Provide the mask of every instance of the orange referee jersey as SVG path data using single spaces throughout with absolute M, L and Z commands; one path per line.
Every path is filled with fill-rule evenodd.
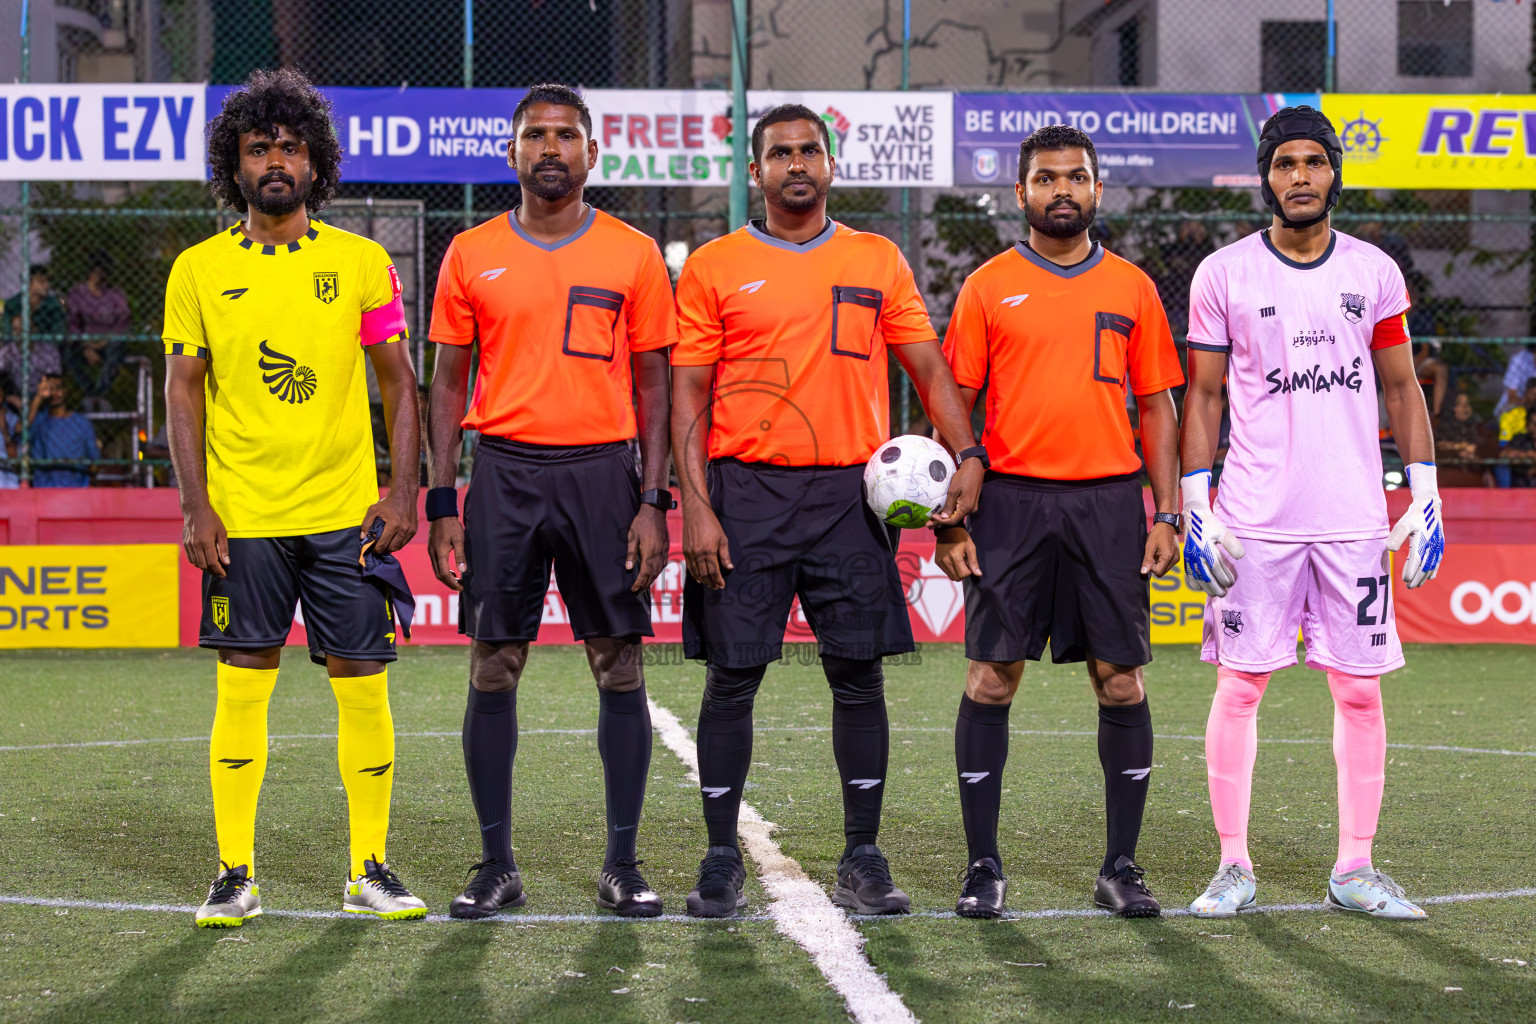
M 677 286 L 679 341 L 671 353 L 674 366 L 716 366 L 707 456 L 789 466 L 841 466 L 863 464 L 889 436 L 887 346 L 936 340 L 936 336 L 906 260 L 889 239 L 829 221 L 822 233 L 801 246 L 772 237 L 755 222 L 706 244 L 689 256 Z
M 1021 243 L 980 266 L 964 283 L 946 337 L 945 352 L 959 386 L 986 390 L 984 443 L 995 471 L 1044 479 L 1085 480 L 1131 473 L 1140 467 L 1127 412 L 1127 386 L 1136 395 L 1152 394 L 1182 384 L 1184 379 L 1163 307 L 1153 284 L 1143 271 L 1095 244 L 1089 257 L 1072 267 L 1059 267 Z
M 533 444 L 575 446 L 633 439 L 637 431 L 633 405 L 630 353 L 666 348 L 676 342 L 676 322 L 669 277 L 656 243 L 649 236 L 593 208 L 580 229 L 556 244 L 534 240 L 518 225 L 514 210 L 457 235 L 445 255 L 439 275 L 429 337 L 435 343 L 466 346 L 479 341 L 479 369 L 464 426 L 487 434 Z

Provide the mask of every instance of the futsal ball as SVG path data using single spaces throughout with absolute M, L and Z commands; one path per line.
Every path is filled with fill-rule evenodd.
M 869 505 L 885 523 L 904 529 L 916 529 L 926 525 L 932 514 L 943 507 L 956 466 L 947 450 L 937 440 L 917 435 L 903 435 L 883 444 L 869 460 L 864 473 L 865 496 Z

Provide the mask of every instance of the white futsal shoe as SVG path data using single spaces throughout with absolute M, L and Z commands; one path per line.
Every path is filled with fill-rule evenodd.
M 1347 873 L 1342 877 L 1330 875 L 1326 905 L 1333 909 L 1366 913 L 1380 918 L 1410 920 L 1427 918 L 1426 912 L 1406 899 L 1403 889 L 1388 876 L 1369 867 Z
M 1204 918 L 1228 918 L 1236 916 L 1239 911 L 1253 906 L 1256 898 L 1256 879 L 1252 871 L 1236 863 L 1228 862 L 1222 864 L 1202 895 L 1192 902 L 1189 908 L 1191 915 Z

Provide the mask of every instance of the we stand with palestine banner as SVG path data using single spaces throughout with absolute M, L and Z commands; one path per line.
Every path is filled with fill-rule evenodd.
M 1256 187 L 1253 155 L 1262 121 L 1284 104 L 1319 105 L 1336 123 L 1345 151 L 1347 188 L 1511 189 L 1536 187 L 1536 96 L 1448 95 L 855 92 L 750 91 L 746 124 L 775 104 L 794 101 L 811 107 L 827 124 L 842 187 L 1008 186 L 1016 179 L 1018 143 L 1039 126 L 1056 123 L 1076 125 L 1094 138 L 1106 184 L 1151 187 Z M 198 180 L 206 176 L 202 125 L 234 87 L 172 84 L 0 84 L 0 180 Z M 511 115 L 524 89 L 327 88 L 346 158 L 342 174 L 351 182 L 476 184 L 516 181 L 505 159 Z M 735 123 L 729 93 L 712 90 L 593 90 L 586 91 L 600 152 L 592 183 L 620 187 L 719 187 L 731 182 Z

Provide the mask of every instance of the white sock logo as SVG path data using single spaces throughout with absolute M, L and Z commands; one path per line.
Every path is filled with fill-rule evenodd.
M 1152 769 L 1151 767 L 1139 769 L 1130 769 L 1124 770 L 1121 774 L 1132 776 L 1133 780 L 1138 781 L 1146 779 Z
M 701 787 L 702 790 L 706 797 L 712 799 L 717 798 L 729 792 L 731 787 Z
M 856 786 L 862 790 L 869 790 L 881 783 L 882 779 L 854 779 L 849 781 L 848 785 L 852 786 Z
M 981 772 L 961 772 L 961 778 L 965 780 L 967 784 L 975 784 L 988 777 L 991 773 L 987 771 Z

